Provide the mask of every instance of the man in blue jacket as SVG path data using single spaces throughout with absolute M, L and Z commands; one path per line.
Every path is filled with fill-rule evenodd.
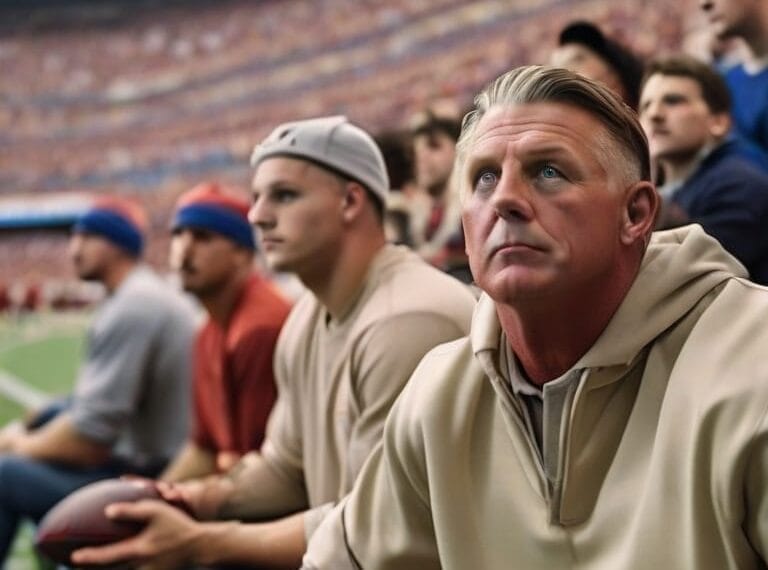
M 728 138 L 732 123 L 729 92 L 722 78 L 706 64 L 684 56 L 653 61 L 649 66 L 642 89 L 639 111 L 641 122 L 648 138 L 651 156 L 663 176 L 664 183 L 658 188 L 662 198 L 662 209 L 657 228 L 668 228 L 693 222 L 698 223 L 746 266 L 753 281 L 768 285 L 768 235 L 764 230 L 768 221 L 768 177 L 744 158 L 735 139 Z

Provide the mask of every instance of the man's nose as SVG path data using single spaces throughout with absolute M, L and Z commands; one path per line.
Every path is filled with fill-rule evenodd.
M 82 235 L 78 234 L 73 234 L 70 238 L 67 247 L 67 253 L 70 258 L 74 258 L 79 252 L 82 246 L 83 239 Z
M 519 169 L 513 170 L 508 169 L 503 172 L 491 199 L 493 207 L 499 217 L 508 221 L 529 221 L 533 215 L 533 210 L 531 202 L 533 196 L 529 181 L 527 181 L 524 175 Z
M 664 107 L 659 101 L 653 101 L 648 103 L 642 112 L 642 116 L 649 120 L 658 121 L 664 118 L 665 114 L 664 111 Z
M 185 229 L 174 235 L 175 246 L 180 253 L 186 254 L 189 250 L 194 240 L 192 232 L 187 229 Z
M 252 226 L 261 229 L 274 226 L 274 217 L 270 209 L 265 197 L 261 196 L 254 200 L 248 213 L 248 219 Z
M 173 235 L 169 251 L 169 265 L 174 270 L 179 270 L 183 265 L 189 255 L 190 247 L 192 240 L 192 234 L 188 230 L 184 230 Z

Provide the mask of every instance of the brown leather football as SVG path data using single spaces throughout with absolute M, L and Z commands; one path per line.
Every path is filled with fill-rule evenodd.
M 136 479 L 108 479 L 88 485 L 72 493 L 53 507 L 40 522 L 36 535 L 36 548 L 43 554 L 57 563 L 70 564 L 70 556 L 73 551 L 81 547 L 102 545 L 118 541 L 137 534 L 144 524 L 125 521 L 117 521 L 107 518 L 104 511 L 107 505 L 117 502 L 131 502 L 143 499 L 162 499 L 153 482 L 148 480 Z

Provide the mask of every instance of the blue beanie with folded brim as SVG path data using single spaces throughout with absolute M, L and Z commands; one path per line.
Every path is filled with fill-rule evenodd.
M 125 217 L 112 210 L 100 208 L 94 208 L 82 215 L 74 224 L 73 231 L 77 233 L 87 233 L 101 235 L 136 258 L 141 255 L 144 244 L 144 239 L 138 227 Z

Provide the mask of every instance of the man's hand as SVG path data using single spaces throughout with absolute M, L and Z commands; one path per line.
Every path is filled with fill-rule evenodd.
M 216 459 L 216 464 L 217 470 L 221 473 L 225 473 L 232 469 L 242 457 L 240 453 L 232 451 L 222 451 L 217 454 Z
M 234 488 L 233 482 L 227 477 L 213 475 L 199 480 L 195 480 L 179 483 L 169 483 L 161 481 L 157 481 L 157 487 L 163 498 L 172 503 L 180 503 L 186 505 L 198 520 L 211 520 L 216 519 L 221 505 L 230 495 Z
M 146 524 L 145 528 L 136 536 L 106 546 L 83 548 L 72 553 L 73 565 L 110 564 L 128 562 L 153 568 L 173 569 L 195 561 L 197 541 L 203 532 L 200 525 L 177 508 L 156 500 L 143 500 L 133 503 L 115 503 L 108 506 L 105 512 L 110 519 L 132 521 Z
M 15 421 L 8 424 L 0 430 L 0 452 L 10 453 L 14 451 L 17 443 L 26 433 L 26 430 L 22 422 L 18 421 Z

